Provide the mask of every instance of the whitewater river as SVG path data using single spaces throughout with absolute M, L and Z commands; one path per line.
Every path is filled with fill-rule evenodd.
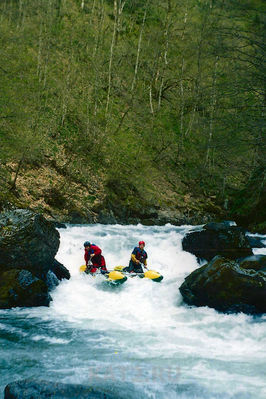
M 206 399 L 265 399 L 266 317 L 254 317 L 242 314 L 234 315 L 221 314 L 207 307 L 195 308 L 184 305 L 178 289 L 186 275 L 198 267 L 196 257 L 181 250 L 181 239 L 191 226 L 176 227 L 169 225 L 160 227 L 87 225 L 89 226 L 70 226 L 66 229 L 60 229 L 61 243 L 57 258 L 71 271 L 72 279 L 63 281 L 52 293 L 53 302 L 49 308 L 14 309 L 0 311 L 0 393 L 10 381 L 31 376 L 69 383 L 79 383 L 101 388 L 105 392 L 115 392 L 125 398 Z M 109 268 L 119 265 L 127 265 L 131 251 L 140 239 L 145 241 L 148 254 L 148 266 L 164 274 L 164 279 L 160 284 L 144 279 L 132 278 L 119 287 L 111 288 L 87 275 L 80 275 L 78 270 L 83 261 L 83 241 L 88 240 L 102 247 Z M 266 250 L 254 250 L 258 253 Z

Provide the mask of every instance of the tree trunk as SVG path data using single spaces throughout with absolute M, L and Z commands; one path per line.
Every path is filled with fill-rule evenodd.
M 210 155 L 210 148 L 213 138 L 213 126 L 214 114 L 217 100 L 216 93 L 216 89 L 217 71 L 218 61 L 219 59 L 217 55 L 216 58 L 214 67 L 214 71 L 212 87 L 211 105 L 210 114 L 209 133 L 208 145 L 207 146 L 206 156 L 205 165 L 210 167 L 209 159 Z
M 185 61 L 183 55 L 182 60 L 181 66 L 180 81 L 180 93 L 181 103 L 180 122 L 180 134 L 183 142 L 183 134 L 184 114 L 184 88 L 183 84 L 184 68 Z M 187 18 L 188 14 L 187 9 L 186 9 L 184 17 L 184 22 L 182 34 L 181 39 L 182 43 L 184 41 L 185 33 L 187 22 Z
M 18 161 L 18 165 L 17 167 L 14 179 L 11 185 L 10 191 L 12 191 L 16 189 L 16 184 L 18 176 L 24 160 L 24 153 L 23 153 L 21 158 L 19 162 Z
M 133 92 L 135 85 L 137 77 L 139 63 L 139 59 L 141 47 L 142 37 L 144 29 L 146 18 L 148 5 L 150 0 L 147 0 L 146 2 L 145 9 L 144 13 L 141 27 L 139 36 L 138 43 L 137 53 L 135 66 L 134 75 L 131 87 L 131 92 Z
M 158 98 L 158 112 L 161 106 L 162 95 L 164 82 L 164 75 L 166 68 L 168 64 L 168 58 L 169 38 L 169 32 L 171 20 L 170 19 L 170 13 L 172 8 L 171 1 L 172 0 L 168 0 L 168 5 L 166 19 L 164 32 L 165 40 L 164 49 L 164 53 L 163 57 L 164 63 L 162 70 L 162 74 Z
M 109 106 L 110 98 L 111 87 L 112 73 L 113 56 L 115 43 L 116 34 L 117 30 L 118 18 L 118 13 L 117 0 L 114 0 L 114 15 L 115 19 L 114 21 L 112 38 L 110 50 L 109 68 L 108 73 L 108 85 L 107 98 L 106 103 L 105 116 L 107 116 Z

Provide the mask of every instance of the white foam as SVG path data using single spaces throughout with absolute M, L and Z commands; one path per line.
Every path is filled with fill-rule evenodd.
M 228 398 L 236 398 L 239 393 L 252 393 L 251 397 L 262 398 L 263 371 L 266 354 L 266 317 L 261 317 L 257 323 L 251 316 L 240 314 L 226 315 L 206 307 L 197 308 L 184 305 L 178 288 L 189 273 L 199 266 L 194 256 L 182 250 L 181 241 L 184 233 L 198 227 L 186 226 L 180 228 L 169 225 L 158 227 L 107 225 L 90 225 L 86 226 L 69 226 L 65 229 L 60 229 L 61 243 L 57 257 L 71 272 L 71 279 L 62 281 L 52 293 L 53 300 L 49 308 L 11 309 L 8 314 L 16 316 L 37 328 L 29 335 L 25 330 L 10 326 L 6 326 L 4 321 L 0 326 L 8 332 L 24 336 L 32 342 L 46 344 L 54 350 L 59 345 L 59 350 L 63 349 L 68 362 L 72 364 L 69 370 L 64 364 L 59 375 L 67 375 L 66 382 L 74 382 L 87 383 L 85 370 L 89 362 L 86 356 L 82 357 L 85 344 L 93 351 L 89 361 L 90 366 L 96 365 L 102 374 L 105 367 L 120 366 L 120 359 L 126 364 L 124 372 L 129 366 L 148 368 L 151 373 L 161 366 L 160 372 L 168 368 L 174 372 L 180 369 L 179 382 L 189 384 L 200 383 L 212 392 L 228 392 Z M 79 273 L 80 264 L 84 264 L 83 253 L 83 242 L 87 240 L 101 246 L 109 269 L 117 265 L 127 265 L 132 251 L 140 239 L 146 241 L 149 268 L 159 271 L 165 277 L 160 284 L 144 279 L 130 278 L 122 285 L 113 289 L 105 286 L 99 279 Z M 153 385 L 150 397 L 162 398 L 177 397 L 174 390 L 172 394 L 170 388 L 159 387 L 162 382 L 158 382 L 158 388 Z M 55 336 L 45 326 L 51 325 Z M 77 354 L 71 352 L 72 345 L 76 348 Z M 44 323 L 44 328 L 39 329 L 39 322 Z M 50 369 L 55 360 L 51 358 Z M 147 389 L 147 383 L 143 389 Z
M 43 341 L 52 344 L 67 344 L 71 341 L 69 340 L 63 339 L 61 338 L 51 337 L 43 335 L 35 335 L 30 338 L 34 341 Z
M 189 308 L 182 305 L 182 298 L 178 289 L 187 275 L 199 266 L 194 256 L 182 250 L 181 241 L 183 236 L 179 228 L 169 225 L 161 227 L 127 226 L 109 226 L 93 225 L 91 226 L 69 227 L 65 230 L 60 230 L 61 236 L 61 244 L 57 259 L 70 269 L 72 277 L 69 281 L 64 281 L 53 293 L 52 311 L 56 317 L 82 324 L 84 328 L 89 327 L 98 330 L 118 330 L 137 335 L 141 331 L 144 336 L 148 337 L 156 331 L 156 344 L 147 347 L 151 355 L 156 352 L 160 356 L 168 355 L 174 351 L 192 352 L 196 350 L 202 356 L 226 360 L 228 351 L 236 358 L 241 359 L 244 351 L 246 357 L 254 357 L 254 350 L 258 359 L 266 354 L 260 350 L 263 330 L 254 330 L 253 325 L 249 323 L 250 317 L 242 314 L 234 315 L 223 315 L 210 308 Z M 155 283 L 149 280 L 136 278 L 129 279 L 119 290 L 105 290 L 98 284 L 97 280 L 85 275 L 80 275 L 78 270 L 83 261 L 83 241 L 88 240 L 97 244 L 102 248 L 108 267 L 112 268 L 117 265 L 127 265 L 132 249 L 140 239 L 145 241 L 148 254 L 148 266 L 163 274 L 164 278 L 161 283 Z M 185 226 L 183 232 L 192 228 Z

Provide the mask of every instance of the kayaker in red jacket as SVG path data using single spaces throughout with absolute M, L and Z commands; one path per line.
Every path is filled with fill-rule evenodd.
M 85 253 L 84 254 L 84 258 L 86 263 L 87 269 L 86 271 L 91 273 L 95 273 L 96 272 L 99 267 L 103 273 L 104 272 L 107 271 L 106 266 L 105 259 L 102 255 L 102 251 L 98 246 L 87 241 L 84 244 Z M 92 265 L 88 265 L 91 260 Z

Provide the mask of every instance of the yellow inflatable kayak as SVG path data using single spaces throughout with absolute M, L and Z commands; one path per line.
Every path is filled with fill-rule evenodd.
M 153 281 L 158 282 L 162 281 L 163 277 L 159 272 L 152 270 L 147 270 L 143 273 L 131 273 L 124 271 L 125 267 L 123 266 L 117 266 L 113 269 L 116 271 L 123 272 L 121 273 L 128 275 L 126 276 L 133 277 L 138 276 L 141 278 L 147 278 Z
M 111 271 L 103 275 L 100 273 L 93 273 L 92 276 L 95 277 L 100 275 L 106 278 L 107 281 L 114 284 L 120 284 L 124 283 L 127 279 L 127 278 L 121 271 L 115 270 L 113 271 Z M 79 270 L 81 273 L 86 271 L 86 265 L 81 265 L 83 266 L 80 266 Z

